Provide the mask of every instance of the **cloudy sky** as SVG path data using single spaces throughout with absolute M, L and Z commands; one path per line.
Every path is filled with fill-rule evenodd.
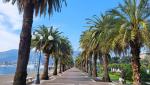
M 22 15 L 19 15 L 18 10 L 17 12 L 17 7 L 15 6 L 10 5 L 9 3 L 5 4 L 2 3 L 2 1 L 0 1 L 0 51 L 3 51 L 11 49 L 16 49 L 18 48 L 19 38 L 18 34 L 16 33 L 19 29 L 20 30 L 21 26 L 22 22 L 21 24 L 22 19 Z
M 49 18 L 48 16 L 44 17 L 38 17 L 34 18 L 33 28 L 34 27 L 36 27 L 38 25 L 43 25 L 50 26 L 52 25 L 60 28 L 59 30 L 63 32 L 63 35 L 68 36 L 73 46 L 74 50 L 79 50 L 79 39 L 82 32 L 82 31 L 86 30 L 85 26 L 87 25 L 85 20 L 86 18 L 90 18 L 94 15 L 99 15 L 107 10 L 117 6 L 118 3 L 122 1 L 123 0 L 67 0 L 67 7 L 63 7 L 62 12 L 60 13 L 55 13 Z M 12 49 L 18 49 L 19 40 L 20 30 L 21 32 L 22 18 L 22 14 L 19 14 L 18 10 L 16 5 L 14 6 L 9 3 L 2 3 L 2 0 L 0 0 L 0 52 Z

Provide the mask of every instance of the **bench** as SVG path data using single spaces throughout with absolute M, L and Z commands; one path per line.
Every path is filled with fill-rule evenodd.
M 26 83 L 27 81 L 28 83 L 33 81 L 33 78 L 31 77 L 27 77 L 26 79 Z

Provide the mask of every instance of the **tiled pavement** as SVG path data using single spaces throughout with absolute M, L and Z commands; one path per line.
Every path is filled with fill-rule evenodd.
M 54 76 L 52 79 L 44 81 L 43 82 L 42 80 L 40 85 L 111 85 L 108 83 L 100 82 L 96 82 L 87 76 L 87 74 L 81 72 L 79 69 L 76 68 L 72 68 L 70 69 L 58 76 Z

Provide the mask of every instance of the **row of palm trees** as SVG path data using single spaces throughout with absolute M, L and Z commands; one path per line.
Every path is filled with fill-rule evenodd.
M 44 69 L 41 79 L 46 80 L 50 79 L 49 78 L 48 73 L 48 68 L 50 55 L 53 59 L 54 57 L 55 68 L 53 74 L 53 75 L 57 75 L 58 63 L 59 61 L 60 71 L 58 72 L 62 73 L 61 72 L 66 70 L 69 67 L 72 67 L 73 65 L 73 61 L 71 57 L 72 57 L 72 51 L 73 53 L 72 47 L 69 40 L 68 39 L 68 38 L 61 35 L 61 31 L 60 33 L 57 28 L 56 30 L 52 25 L 51 27 L 47 27 L 43 25 L 39 26 L 38 26 L 36 30 L 33 32 L 33 36 L 36 38 L 32 38 L 32 40 L 31 47 L 36 49 L 36 51 L 42 51 L 45 55 Z M 39 38 L 42 37 L 42 39 Z M 68 67 L 66 67 L 67 65 Z M 66 63 L 63 63 L 64 62 Z M 69 65 L 71 66 L 68 66 Z
M 132 52 L 131 53 L 131 62 L 133 74 L 133 84 L 136 85 L 141 85 L 142 80 L 141 82 L 140 63 L 140 57 L 139 57 L 141 49 L 144 46 L 150 47 L 150 9 L 149 0 L 124 0 L 123 4 L 120 4 L 116 7 L 115 8 L 108 11 L 100 16 L 95 16 L 91 19 L 87 19 L 87 25 L 88 23 L 90 29 L 83 32 L 81 36 L 80 42 L 80 46 L 82 49 L 81 58 L 79 58 L 77 62 L 81 61 L 80 64 L 84 70 L 83 66 L 87 68 L 85 68 L 86 73 L 88 70 L 88 66 L 89 62 L 91 64 L 88 60 L 93 60 L 94 62 L 92 63 L 93 67 L 93 74 L 91 75 L 95 76 L 97 75 L 96 68 L 97 58 L 101 58 L 100 59 L 103 63 L 104 75 L 102 79 L 104 81 L 110 81 L 109 75 L 108 72 L 108 62 L 109 64 L 108 58 L 112 52 L 119 54 L 125 53 L 128 51 Z
M 26 85 L 27 70 L 27 66 L 28 64 L 30 51 L 31 39 L 31 32 L 33 20 L 34 13 L 36 17 L 37 16 L 40 14 L 40 16 L 42 15 L 46 16 L 47 12 L 49 15 L 49 16 L 53 14 L 52 13 L 56 11 L 56 12 L 60 12 L 63 4 L 64 2 L 66 6 L 66 1 L 64 0 L 1 0 L 5 3 L 6 2 L 10 2 L 14 5 L 15 4 L 17 4 L 18 9 L 20 13 L 23 13 L 23 21 L 22 28 L 20 36 L 19 50 L 18 54 L 18 58 L 16 71 L 14 79 L 13 85 Z

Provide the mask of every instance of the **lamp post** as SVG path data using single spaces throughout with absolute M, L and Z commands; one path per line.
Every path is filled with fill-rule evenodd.
M 36 39 L 36 35 L 35 37 L 36 34 L 40 39 L 40 48 L 39 52 L 40 50 L 40 55 L 38 61 L 37 72 L 36 77 L 34 83 L 35 84 L 40 84 L 40 71 L 39 73 L 40 69 L 40 65 L 41 55 L 42 57 L 41 52 L 41 48 L 43 36 L 39 34 L 38 34 L 36 31 L 32 37 L 32 39 Z M 48 40 L 50 40 L 50 41 L 54 39 L 51 35 L 49 37 L 48 35 Z
M 51 36 L 48 36 L 48 40 L 50 40 L 50 41 L 55 39 L 52 37 L 54 36 L 49 35 Z
M 40 36 L 40 50 L 39 48 L 40 55 L 38 61 L 37 70 L 36 77 L 34 83 L 36 84 L 40 84 L 40 71 L 39 73 L 40 69 L 40 65 L 41 55 L 42 57 L 41 52 L 41 48 L 43 36 L 42 36 L 36 32 L 35 33 L 32 37 L 32 39 L 36 39 L 36 34 L 39 38 Z

